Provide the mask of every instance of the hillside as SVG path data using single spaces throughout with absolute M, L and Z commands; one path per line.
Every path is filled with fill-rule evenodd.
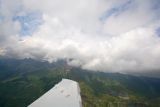
M 121 107 L 158 107 L 160 104 L 160 79 L 157 78 L 141 77 L 116 73 L 112 73 L 94 72 L 81 69 L 69 66 L 67 64 L 64 60 L 60 60 L 54 63 L 42 62 L 30 59 L 25 59 L 21 60 L 0 58 L 0 107 L 25 107 L 34 101 L 50 89 L 63 78 L 66 78 L 74 80 L 78 82 L 80 86 L 81 90 L 81 94 L 83 105 L 83 107 L 118 107 L 118 105 Z

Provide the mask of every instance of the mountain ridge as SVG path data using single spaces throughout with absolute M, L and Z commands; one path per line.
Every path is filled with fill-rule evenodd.
M 0 105 L 3 107 L 13 107 L 19 106 L 24 107 L 29 104 L 35 100 L 50 89 L 63 78 L 71 79 L 76 81 L 80 84 L 81 92 L 83 107 L 91 107 L 89 106 L 98 107 L 105 107 L 109 104 L 115 102 L 123 102 L 134 107 L 138 107 L 141 105 L 141 107 L 156 107 L 159 105 L 160 97 L 160 78 L 155 78 L 139 76 L 135 76 L 127 74 L 115 73 L 93 72 L 88 70 L 84 70 L 78 67 L 68 66 L 64 60 L 60 60 L 56 62 L 52 63 L 38 61 L 31 59 L 16 60 L 14 59 L 4 59 L 0 61 Z M 139 106 L 134 106 L 138 104 Z M 19 99 L 21 102 L 20 104 Z

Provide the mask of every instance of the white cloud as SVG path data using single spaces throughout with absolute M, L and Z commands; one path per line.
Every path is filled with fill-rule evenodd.
M 19 4 L 13 3 L 8 0 L 4 0 L 1 5 L 7 9 L 0 10 L 0 15 L 6 18 L 0 22 L 0 54 L 2 49 L 4 50 L 6 56 L 9 56 L 23 58 L 28 57 L 45 60 L 52 61 L 64 58 L 73 59 L 68 63 L 75 66 L 80 66 L 85 69 L 96 70 L 107 72 L 119 72 L 128 73 L 134 71 L 159 70 L 160 68 L 157 64 L 160 63 L 159 59 L 160 57 L 160 39 L 155 32 L 155 29 L 157 29 L 159 22 L 157 19 L 158 15 L 157 11 L 150 9 L 153 5 L 151 0 L 144 1 L 140 1 L 136 0 L 127 5 L 127 10 L 123 9 L 120 11 L 115 11 L 117 15 L 112 14 L 102 21 L 100 19 L 104 14 L 113 8 L 123 6 L 128 0 L 117 1 L 107 0 L 71 0 L 67 1 L 63 0 L 53 0 L 39 1 L 39 2 L 32 0 L 27 0 L 19 1 Z M 13 21 L 12 18 L 16 14 L 34 12 L 36 11 L 41 12 L 44 23 L 30 36 L 21 36 L 19 33 L 22 27 L 20 25 L 18 21 Z M 18 10 L 21 6 L 22 10 Z M 11 4 L 11 7 L 6 7 Z
M 143 0 L 139 1 L 141 0 L 133 0 L 133 1 L 127 4 L 126 9 L 123 10 L 125 11 L 119 11 L 119 13 L 117 13 L 117 15 L 114 14 L 109 17 L 108 18 L 105 22 L 103 28 L 105 33 L 108 33 L 112 35 L 117 35 L 122 34 L 128 31 L 136 28 L 137 27 L 144 26 L 149 24 L 153 21 L 157 14 L 155 14 L 151 8 L 151 6 L 153 6 L 150 0 L 145 1 Z M 124 6 L 122 5 L 123 7 L 118 7 L 120 8 L 124 8 Z

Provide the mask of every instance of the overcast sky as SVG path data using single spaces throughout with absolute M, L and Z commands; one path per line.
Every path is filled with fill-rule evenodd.
M 85 69 L 108 72 L 116 72 L 129 73 L 134 71 L 138 72 L 155 71 L 160 71 L 160 50 L 160 0 L 0 0 L 0 54 L 1 56 L 17 58 L 31 58 L 43 60 L 54 61 L 58 59 L 72 59 L 68 63 L 75 66 L 80 66 Z

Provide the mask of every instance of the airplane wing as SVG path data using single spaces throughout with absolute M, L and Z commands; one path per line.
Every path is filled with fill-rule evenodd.
M 80 93 L 80 89 L 78 83 L 72 80 L 66 79 L 62 79 L 62 81 L 57 84 L 51 89 L 35 101 L 27 107 L 82 107 L 82 105 Z

